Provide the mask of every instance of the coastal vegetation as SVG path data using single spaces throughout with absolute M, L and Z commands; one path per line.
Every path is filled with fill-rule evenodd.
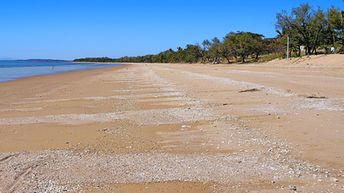
M 179 47 L 175 50 L 171 49 L 155 54 L 142 56 L 128 57 L 128 56 L 115 59 L 105 57 L 99 58 L 83 58 L 74 60 L 77 62 L 122 62 L 145 63 L 210 63 L 253 62 L 265 61 L 286 56 L 287 39 L 289 39 L 290 47 L 288 55 L 295 57 L 305 55 L 340 53 L 344 54 L 344 11 L 336 7 L 332 7 L 325 11 L 320 8 L 314 8 L 308 4 L 301 4 L 300 6 L 291 10 L 290 12 L 284 11 L 277 13 L 276 20 L 276 26 L 277 36 L 273 38 L 266 38 L 261 34 L 249 32 L 229 32 L 223 39 L 215 38 L 211 40 L 205 40 L 200 44 L 188 44 L 185 48 Z

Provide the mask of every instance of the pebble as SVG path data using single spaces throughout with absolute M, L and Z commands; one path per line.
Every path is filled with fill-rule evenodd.
M 293 191 L 297 191 L 297 187 L 295 185 L 291 185 L 290 184 L 289 189 Z

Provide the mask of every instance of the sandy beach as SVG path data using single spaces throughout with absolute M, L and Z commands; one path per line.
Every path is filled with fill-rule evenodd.
M 207 65 L 203 64 L 128 64 L 118 67 L 27 78 L 0 84 L 0 192 L 167 192 L 304 192 L 344 192 L 344 55 L 329 55 L 283 61 L 274 61 L 262 64 Z

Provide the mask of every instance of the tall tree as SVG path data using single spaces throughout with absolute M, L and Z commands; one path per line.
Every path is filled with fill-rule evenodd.
M 324 12 L 323 12 L 319 7 L 317 11 L 316 11 L 311 19 L 310 24 L 310 35 L 311 53 L 317 54 L 317 48 L 322 44 L 324 44 L 326 37 L 326 27 L 328 22 Z
M 341 53 L 344 53 L 344 11 L 342 11 L 334 7 L 331 7 L 328 11 L 327 13 L 329 30 L 331 39 L 331 42 L 334 47 L 337 42 L 341 45 L 340 50 Z
M 183 48 L 179 47 L 177 49 L 176 55 L 176 59 L 178 63 L 181 63 L 185 61 L 185 50 L 184 52 Z
M 306 49 L 306 54 L 311 54 L 315 52 L 318 47 L 321 43 L 323 35 L 326 30 L 327 21 L 324 12 L 320 9 L 314 11 L 309 4 L 302 4 L 298 7 L 291 10 L 293 11 L 289 14 L 285 11 L 277 14 L 277 22 L 276 26 L 277 30 L 281 31 L 282 34 L 287 34 L 290 38 L 291 36 L 293 41 L 297 41 L 296 46 L 304 45 Z
M 266 43 L 268 42 L 264 41 L 264 36 L 261 34 L 259 34 L 248 32 L 252 39 L 252 45 L 251 43 L 252 48 L 251 48 L 255 58 L 257 61 L 259 58 L 259 56 L 267 51 L 267 47 Z
M 210 62 L 211 57 L 209 53 L 209 50 L 212 45 L 212 43 L 208 40 L 204 40 L 202 43 L 202 63 L 206 63 Z
M 185 53 L 185 62 L 190 63 L 195 63 L 199 62 L 202 57 L 202 51 L 200 46 L 199 45 L 195 45 L 189 44 L 186 46 Z
M 236 58 L 240 57 L 242 62 L 246 62 L 246 59 L 251 55 L 256 54 L 256 58 L 257 57 L 262 53 L 263 49 L 263 35 L 247 32 L 240 32 L 234 33 L 232 32 L 227 35 L 224 40 L 224 45 L 226 49 L 229 53 Z
M 222 43 L 218 38 L 214 38 L 213 40 L 212 38 L 212 42 L 211 45 L 209 49 L 209 56 L 211 57 L 211 61 L 214 65 L 215 64 L 221 63 L 222 51 L 223 44 Z

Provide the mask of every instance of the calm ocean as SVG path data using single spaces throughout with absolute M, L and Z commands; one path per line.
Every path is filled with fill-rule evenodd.
M 83 70 L 90 69 L 99 68 L 103 68 L 117 66 L 119 66 L 115 64 L 111 65 L 107 64 L 103 64 L 81 63 L 76 63 L 64 61 L 42 61 L 36 60 L 38 61 L 32 60 L 0 60 L 0 82 L 4 82 L 37 75 L 45 75 L 52 74 L 69 71 Z

